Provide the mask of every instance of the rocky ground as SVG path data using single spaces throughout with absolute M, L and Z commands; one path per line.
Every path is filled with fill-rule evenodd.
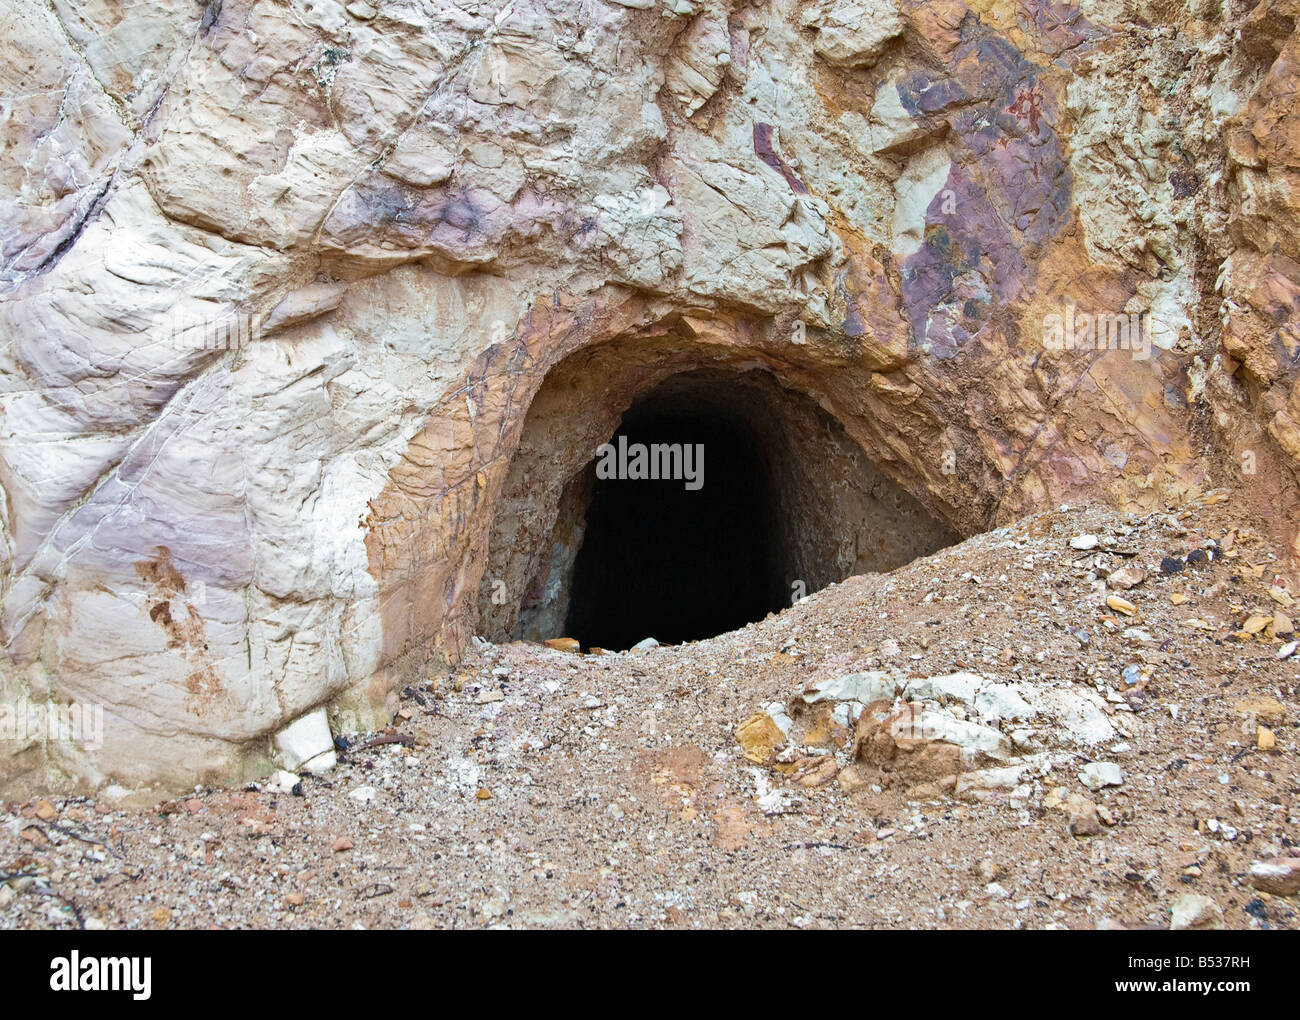
M 159 806 L 132 809 L 115 789 L 95 798 L 5 804 L 0 832 L 0 921 L 7 927 L 862 927 L 1059 928 L 1200 926 L 1299 928 L 1300 662 L 1291 632 L 1292 599 L 1269 545 L 1214 494 L 1187 509 L 1138 518 L 1094 508 L 1062 508 L 975 538 L 887 575 L 856 576 L 746 629 L 689 645 L 590 656 L 524 644 L 478 645 L 458 670 L 406 689 L 401 713 L 388 733 L 351 735 L 334 771 L 229 789 L 204 788 Z

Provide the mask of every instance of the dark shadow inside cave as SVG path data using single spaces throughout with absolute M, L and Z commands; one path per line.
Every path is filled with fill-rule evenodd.
M 566 632 L 585 644 L 621 650 L 650 635 L 665 644 L 696 640 L 743 626 L 783 607 L 788 601 L 778 552 L 777 491 L 758 433 L 742 419 L 718 409 L 688 410 L 652 397 L 628 411 L 603 460 L 610 470 L 600 473 L 596 462 L 588 470 L 596 475 L 587 514 L 585 538 L 575 561 Z M 678 475 L 658 478 L 622 477 L 639 473 Z
M 957 540 L 947 525 L 878 468 L 873 458 L 820 403 L 757 367 L 692 366 L 667 374 L 646 372 L 634 358 L 601 349 L 576 354 L 552 369 L 530 407 L 495 510 L 479 590 L 480 632 L 493 642 L 573 637 L 583 645 L 621 651 L 650 636 L 665 644 L 704 639 L 755 622 L 853 574 L 890 570 Z

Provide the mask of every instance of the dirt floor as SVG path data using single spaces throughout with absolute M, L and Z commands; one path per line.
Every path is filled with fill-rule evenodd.
M 853 927 L 1058 928 L 1206 926 L 1300 928 L 1300 902 L 1252 887 L 1252 862 L 1286 863 L 1300 855 L 1300 663 L 1288 632 L 1293 608 L 1272 548 L 1212 496 L 1191 508 L 1139 518 L 1093 508 L 1063 508 L 978 537 L 889 574 L 851 578 L 747 629 L 684 646 L 585 656 L 529 644 L 477 645 L 454 675 L 432 675 L 404 692 L 402 713 L 387 734 L 350 734 L 339 767 L 288 792 L 265 782 L 240 789 L 206 789 L 150 809 L 125 809 L 110 796 L 3 805 L 0 858 L 0 922 L 6 927 Z M 888 730 L 907 700 L 859 705 L 819 695 L 850 674 L 894 678 L 900 687 L 956 674 L 1027 695 L 1029 713 L 931 692 L 927 730 Z M 954 744 L 933 738 L 936 717 L 965 735 Z M 958 743 L 996 740 L 960 756 Z

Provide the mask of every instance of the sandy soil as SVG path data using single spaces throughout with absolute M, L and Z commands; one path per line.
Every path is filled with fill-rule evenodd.
M 0 923 L 7 927 L 1029 927 L 1168 926 L 1180 896 L 1207 895 L 1200 919 L 1233 928 L 1300 928 L 1297 899 L 1254 890 L 1247 871 L 1255 860 L 1288 859 L 1299 842 L 1300 659 L 1281 660 L 1289 598 L 1272 549 L 1214 496 L 1193 507 L 1138 519 L 1094 508 L 1063 508 L 976 538 L 888 574 L 852 578 L 756 625 L 703 642 L 609 655 L 578 655 L 532 645 L 478 646 L 453 675 L 432 675 L 404 692 L 402 713 L 387 734 L 347 735 L 350 747 L 329 775 L 303 777 L 299 794 L 266 788 L 204 789 L 149 809 L 127 809 L 107 796 L 3 805 L 0 847 Z M 859 759 L 861 728 L 838 726 L 827 702 L 807 706 L 800 693 L 824 680 L 868 669 L 916 679 L 967 670 L 992 680 L 1089 695 L 1116 732 L 1091 746 L 1058 720 L 999 724 L 1035 764 L 1018 783 L 964 786 L 890 762 Z M 789 713 L 792 735 L 759 764 L 747 759 L 736 729 L 767 706 L 768 719 Z M 1067 807 L 1075 793 L 1099 805 L 1099 834 L 1071 835 Z M 1088 791 L 1079 775 L 1088 762 L 1118 764 L 1122 784 Z M 1135 566 L 1146 575 L 1134 588 L 1108 587 L 1104 575 Z M 1108 595 L 1132 602 L 1133 616 L 1106 606 Z M 1070 548 L 1081 535 L 1097 536 L 1097 549 Z M 1162 574 L 1163 557 L 1183 566 Z

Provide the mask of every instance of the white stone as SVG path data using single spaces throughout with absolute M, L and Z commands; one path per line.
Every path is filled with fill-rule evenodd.
M 813 45 L 814 51 L 832 65 L 853 68 L 871 67 L 882 54 L 888 41 L 902 34 L 904 23 L 897 4 L 891 0 L 817 0 L 804 10 L 801 20 L 803 26 L 816 32 Z
M 909 158 L 902 174 L 894 184 L 895 200 L 892 222 L 893 251 L 902 258 L 915 254 L 924 241 L 926 215 L 931 203 L 947 181 L 951 166 L 951 160 L 944 146 L 936 145 Z
M 264 336 L 297 326 L 335 310 L 341 304 L 347 288 L 342 284 L 315 284 L 289 293 L 275 306 L 262 324 L 261 331 Z
M 821 701 L 854 701 L 865 704 L 881 700 L 892 700 L 903 684 L 885 672 L 867 671 L 816 680 L 803 692 L 802 697 L 807 704 L 814 704 Z
M 1004 684 L 990 684 L 980 688 L 973 701 L 974 709 L 986 718 L 996 718 L 1009 721 L 1029 721 L 1037 715 L 1037 711 L 1013 686 Z
M 890 724 L 890 734 L 896 739 L 909 739 L 947 742 L 959 746 L 966 761 L 974 761 L 982 754 L 1003 761 L 1010 757 L 1010 742 L 997 730 L 971 722 L 956 719 L 948 712 L 929 707 L 923 703 L 919 706 L 901 714 Z
M 786 711 L 782 703 L 773 701 L 763 705 L 763 709 L 776 725 L 783 735 L 788 739 L 794 724 L 792 719 Z
M 1053 718 L 1061 736 L 1080 744 L 1091 745 L 1113 740 L 1116 734 L 1114 727 L 1100 706 L 1104 702 L 1095 692 L 1079 689 L 1052 689 L 1032 692 L 1032 701 L 1038 711 Z
M 291 794 L 293 790 L 301 781 L 300 777 L 295 773 L 284 770 L 279 770 L 273 774 L 263 787 L 265 791 L 286 794 Z
M 963 704 L 972 704 L 976 693 L 984 682 L 984 678 L 971 672 L 959 672 L 932 677 L 906 681 L 905 696 L 914 700 L 934 700 L 945 699 L 957 701 Z
M 336 765 L 336 756 L 326 710 L 322 707 L 300 717 L 276 735 L 275 743 L 285 767 L 290 770 L 304 770 L 312 772 L 328 771 Z
M 972 770 L 958 774 L 955 795 L 960 796 L 974 791 L 1014 790 L 1022 784 L 1024 778 L 1030 771 L 1030 767 L 1023 763 L 1009 766 Z
M 1096 791 L 1108 786 L 1118 786 L 1124 783 L 1122 770 L 1117 764 L 1104 762 L 1086 764 L 1079 774 L 1079 781 L 1090 790 Z
M 874 152 L 884 152 L 890 149 L 913 143 L 925 135 L 925 130 L 903 106 L 899 98 L 897 83 L 886 79 L 877 89 L 866 129 L 871 139 L 870 146 Z
M 1300 892 L 1300 858 L 1287 858 L 1266 862 L 1256 861 L 1251 864 L 1249 872 L 1249 881 L 1254 888 L 1273 895 L 1294 896 Z
M 1184 893 L 1171 906 L 1171 929 L 1176 930 L 1203 929 L 1218 929 L 1224 927 L 1224 917 L 1222 909 L 1213 898 L 1205 895 L 1189 893 Z

